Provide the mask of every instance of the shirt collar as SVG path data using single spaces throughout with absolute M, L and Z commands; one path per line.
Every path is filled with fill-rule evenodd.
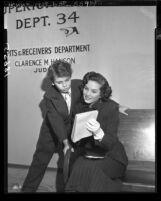
M 67 91 L 69 92 L 61 92 L 61 94 L 64 94 L 62 95 L 67 94 L 71 95 L 71 88 Z

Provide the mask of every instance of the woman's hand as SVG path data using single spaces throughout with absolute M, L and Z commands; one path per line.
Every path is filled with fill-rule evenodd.
M 99 131 L 100 127 L 100 123 L 94 119 L 91 119 L 87 122 L 86 126 L 87 124 L 87 129 L 93 133 L 95 134 Z
M 88 121 L 86 125 L 88 127 L 86 127 L 89 131 L 93 133 L 94 139 L 98 140 L 102 140 L 103 136 L 104 136 L 104 132 L 103 131 L 100 127 L 100 123 L 96 120 L 94 119 L 92 119 Z

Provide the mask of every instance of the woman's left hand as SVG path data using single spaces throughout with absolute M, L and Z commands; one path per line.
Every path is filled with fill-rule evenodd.
M 91 119 L 87 122 L 86 126 L 87 124 L 87 129 L 93 133 L 93 134 L 97 134 L 97 133 L 100 129 L 100 124 L 97 120 L 93 119 Z
M 100 127 L 100 123 L 94 119 L 92 119 L 88 121 L 86 125 L 87 125 L 87 129 L 91 132 L 92 132 L 95 140 L 97 140 L 101 141 L 102 140 L 104 136 L 104 132 Z

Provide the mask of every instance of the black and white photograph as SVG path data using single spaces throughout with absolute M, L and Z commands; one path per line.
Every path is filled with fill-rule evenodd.
M 157 6 L 156 1 L 115 1 L 90 1 L 76 1 L 70 4 L 66 1 L 48 1 L 34 2 L 29 1 L 17 3 L 13 1 L 4 2 L 4 77 L 6 89 L 6 105 L 5 128 L 7 174 L 5 184 L 5 194 L 15 194 L 52 193 L 56 194 L 91 193 L 110 193 L 114 194 L 133 193 L 157 193 L 156 176 L 156 92 L 155 86 L 156 58 L 156 41 L 161 39 L 160 34 L 161 27 L 157 27 Z

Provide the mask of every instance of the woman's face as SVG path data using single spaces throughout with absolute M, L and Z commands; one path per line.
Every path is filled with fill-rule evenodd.
M 92 103 L 98 100 L 101 96 L 100 97 L 101 92 L 100 87 L 101 89 L 101 86 L 97 81 L 89 80 L 87 84 L 84 86 L 83 93 L 83 97 L 85 102 L 88 103 Z

